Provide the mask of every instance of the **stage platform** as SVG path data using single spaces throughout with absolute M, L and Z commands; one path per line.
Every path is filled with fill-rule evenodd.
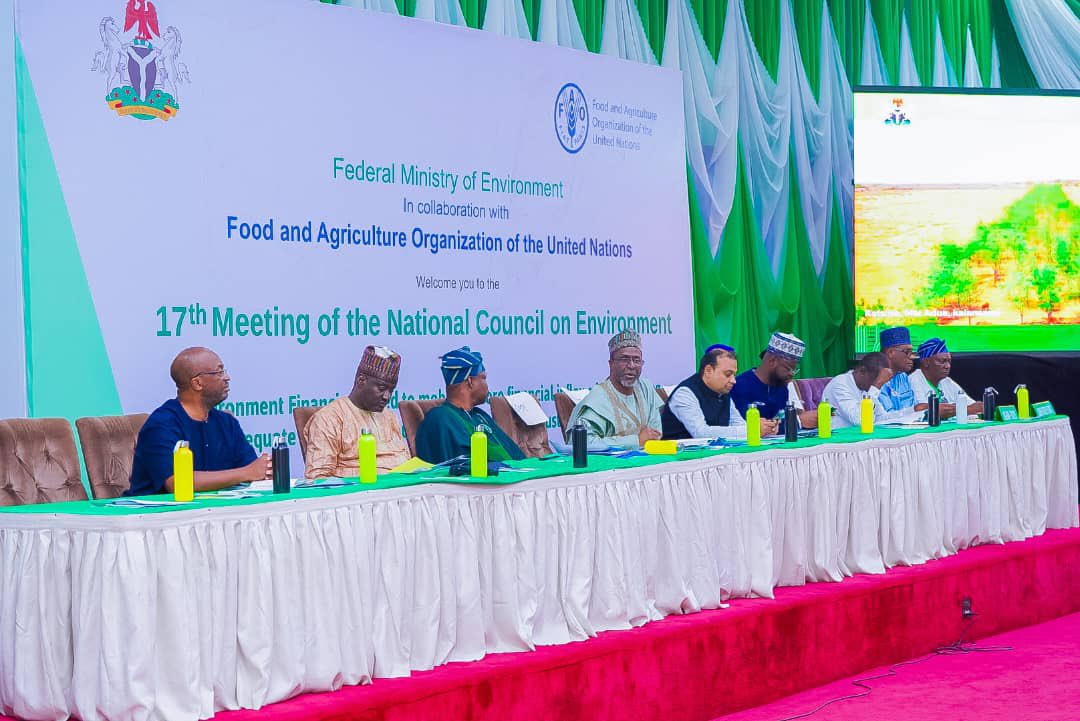
M 839 582 L 778 589 L 776 599 L 733 600 L 729 608 L 667 618 L 633 630 L 604 633 L 587 641 L 517 653 L 491 655 L 475 663 L 456 663 L 401 679 L 378 679 L 370 686 L 347 687 L 333 693 L 305 695 L 255 711 L 223 712 L 214 717 L 222 721 L 274 720 L 473 721 L 556 719 L 698 721 L 758 705 L 888 663 L 911 658 L 957 640 L 964 628 L 966 641 L 1056 618 L 1080 610 L 1080 529 L 1050 531 L 1028 541 L 976 547 L 920 566 L 895 568 L 883 575 L 861 575 Z M 976 617 L 970 624 L 961 619 L 961 598 L 970 596 Z
M 920 566 L 895 568 L 882 575 L 860 575 L 838 582 L 777 589 L 776 599 L 743 599 L 732 601 L 729 608 L 667 618 L 632 630 L 605 632 L 590 640 L 518 653 L 494 654 L 476 662 L 450 664 L 406 678 L 378 679 L 371 685 L 345 687 L 335 692 L 304 695 L 260 709 L 218 713 L 216 721 L 508 721 L 544 719 L 606 721 L 703 721 L 752 707 L 890 663 L 918 656 L 961 637 L 972 640 L 1080 612 L 1080 529 L 1056 530 L 1026 541 L 976 547 Z M 976 617 L 972 623 L 961 619 L 961 598 L 970 597 Z

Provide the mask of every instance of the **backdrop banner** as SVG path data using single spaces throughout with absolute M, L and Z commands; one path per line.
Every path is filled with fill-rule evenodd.
M 207 345 L 223 356 L 233 387 L 224 407 L 237 415 L 257 449 L 266 449 L 275 433 L 298 445 L 290 412 L 299 405 L 322 404 L 348 391 L 363 347 L 385 344 L 404 356 L 397 401 L 442 394 L 438 355 L 463 344 L 483 353 L 493 393 L 533 391 L 553 415 L 552 395 L 561 386 L 585 387 L 607 375 L 607 338 L 626 327 L 642 332 L 648 379 L 671 384 L 692 372 L 694 351 L 682 85 L 677 71 L 391 15 L 288 0 L 198 1 L 38 0 L 16 4 L 22 214 L 26 261 L 30 413 L 40 416 L 149 411 L 173 394 L 168 362 L 184 346 Z

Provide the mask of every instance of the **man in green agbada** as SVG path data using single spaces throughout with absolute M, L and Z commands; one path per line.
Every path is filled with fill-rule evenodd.
M 416 434 L 416 456 L 430 463 L 441 463 L 452 458 L 469 454 L 471 436 L 478 428 L 488 435 L 488 461 L 518 460 L 524 458 L 523 452 L 496 424 L 490 415 L 477 406 L 487 401 L 489 392 L 486 373 L 481 355 L 465 346 L 443 355 L 441 369 L 446 385 L 446 401 L 427 413 Z

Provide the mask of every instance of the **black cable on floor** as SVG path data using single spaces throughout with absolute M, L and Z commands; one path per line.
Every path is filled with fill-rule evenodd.
M 873 691 L 873 687 L 867 685 L 866 682 L 897 676 L 897 669 L 906 666 L 921 663 L 937 656 L 964 655 L 971 653 L 998 652 L 1015 650 L 1010 646 L 978 646 L 973 643 L 964 643 L 963 638 L 974 622 L 974 613 L 968 620 L 968 626 L 961 631 L 960 638 L 955 642 L 946 646 L 939 647 L 924 657 L 891 665 L 884 673 L 873 676 L 860 678 L 852 681 L 851 684 L 864 690 L 860 692 L 838 697 L 825 702 L 812 710 L 804 713 L 779 719 L 778 721 L 794 721 L 808 717 L 837 702 L 866 697 Z

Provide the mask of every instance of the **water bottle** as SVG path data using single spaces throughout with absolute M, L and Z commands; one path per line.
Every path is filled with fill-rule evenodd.
M 488 475 L 488 450 L 487 446 L 488 442 L 487 436 L 482 427 L 478 425 L 475 430 L 470 439 L 470 475 L 479 478 L 486 478 Z
M 745 416 L 747 427 L 747 444 L 752 447 L 761 446 L 761 419 L 758 403 L 751 403 L 748 407 Z
M 798 433 L 799 429 L 798 422 L 798 418 L 795 407 L 790 401 L 785 408 L 784 424 L 785 426 L 785 442 L 794 442 L 798 440 Z
M 271 455 L 273 486 L 273 493 L 277 494 L 284 493 L 289 493 L 291 489 L 289 461 L 289 448 L 280 436 L 275 436 L 271 449 Z
M 956 400 L 956 423 L 960 425 L 964 425 L 968 423 L 968 408 L 970 404 L 970 400 L 964 391 L 961 390 Z
M 831 437 L 831 419 L 832 409 L 829 403 L 822 401 L 818 407 L 818 434 L 819 438 L 826 439 Z
M 193 482 L 193 455 L 187 440 L 180 440 L 174 445 L 173 464 L 173 474 L 174 500 L 178 502 L 192 502 L 194 493 Z
M 358 452 L 359 482 L 365 484 L 375 484 L 377 475 L 376 460 L 377 445 L 375 437 L 365 428 L 362 432 L 358 440 Z
M 994 387 L 989 387 L 984 390 L 983 401 L 983 421 L 993 421 L 995 418 L 996 404 L 996 400 L 998 393 Z
M 874 429 L 874 403 L 869 394 L 865 394 L 860 402 L 860 429 L 862 434 L 872 434 Z
M 573 468 L 583 468 L 587 467 L 588 450 L 587 445 L 588 441 L 587 432 L 583 424 L 579 423 L 571 428 L 571 441 L 573 453 Z
M 1031 409 L 1029 392 L 1025 384 L 1019 384 L 1014 389 L 1015 395 L 1016 393 L 1018 414 L 1019 418 L 1031 418 Z
M 927 400 L 928 405 L 927 414 L 928 425 L 931 427 L 939 427 L 941 422 L 940 413 L 940 402 L 936 393 L 930 390 Z

